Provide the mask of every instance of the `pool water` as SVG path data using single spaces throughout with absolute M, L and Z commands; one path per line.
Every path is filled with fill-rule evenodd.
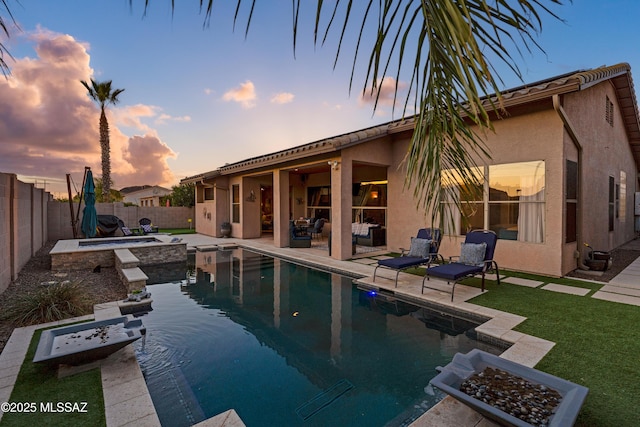
M 437 373 L 435 367 L 447 365 L 457 352 L 466 352 L 476 347 L 497 354 L 502 350 L 474 341 L 472 334 L 473 324 L 383 296 L 370 294 L 357 289 L 350 278 L 312 269 L 241 249 L 209 253 L 207 264 L 197 269 L 196 279 L 147 286 L 153 297 L 153 310 L 142 318 L 148 333 L 144 342 L 136 342 L 136 353 L 161 422 L 167 426 L 186 426 L 234 408 L 247 426 L 400 426 L 409 424 L 444 396 L 428 384 Z

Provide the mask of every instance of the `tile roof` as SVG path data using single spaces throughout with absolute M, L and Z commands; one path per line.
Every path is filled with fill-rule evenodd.
M 588 70 L 580 70 L 505 90 L 501 94 L 501 105 L 506 108 L 512 106 L 524 104 L 562 94 L 583 90 L 607 80 L 611 81 L 615 89 L 618 102 L 636 164 L 640 167 L 640 120 L 630 65 L 625 62 L 611 66 L 605 66 Z M 387 135 L 413 129 L 414 117 L 384 123 L 371 127 L 305 144 L 268 154 L 247 159 L 220 167 L 216 170 L 185 178 L 181 182 L 195 182 L 220 175 L 230 174 L 308 157 L 313 155 L 336 152 L 343 148 Z M 497 97 L 494 95 L 486 97 L 486 104 L 497 101 Z

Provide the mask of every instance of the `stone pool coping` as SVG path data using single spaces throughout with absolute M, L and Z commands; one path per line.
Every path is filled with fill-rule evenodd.
M 401 273 L 398 280 L 398 288 L 394 287 L 395 271 L 380 272 L 375 283 L 371 279 L 374 266 L 350 261 L 341 261 L 319 255 L 317 251 L 286 248 L 276 248 L 271 244 L 254 240 L 218 239 L 200 235 L 181 235 L 189 250 L 195 250 L 200 246 L 223 245 L 227 247 L 236 245 L 299 263 L 351 276 L 359 285 L 383 289 L 400 297 L 441 307 L 448 311 L 489 320 L 476 328 L 477 333 L 492 341 L 514 343 L 511 347 L 500 355 L 504 358 L 531 367 L 535 366 L 556 343 L 511 330 L 527 318 L 465 302 L 481 293 L 479 289 L 458 284 L 454 303 L 450 301 L 449 284 L 431 279 L 431 285 L 440 289 L 430 289 L 421 294 L 422 277 Z M 127 425 L 146 426 L 161 426 L 132 347 L 131 344 L 100 362 L 107 427 L 118 427 Z M 82 320 L 100 320 L 121 316 L 119 301 L 94 306 L 94 315 L 15 329 L 0 357 L 0 402 L 8 401 L 34 331 L 39 328 L 61 325 Z M 437 426 L 442 427 L 491 426 L 496 424 L 448 396 L 412 423 L 411 427 Z M 197 424 L 198 427 L 243 427 L 244 423 L 234 410 L 230 410 Z

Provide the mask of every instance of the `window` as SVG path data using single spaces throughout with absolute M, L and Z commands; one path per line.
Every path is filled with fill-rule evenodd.
M 619 206 L 619 219 L 622 223 L 626 222 L 626 199 L 627 201 L 626 194 L 626 172 L 622 171 L 620 173 L 619 196 L 618 202 Z
M 608 230 L 613 232 L 614 228 L 615 206 L 615 181 L 614 177 L 610 176 L 609 179 L 609 192 L 608 215 Z
M 577 162 L 567 160 L 565 172 L 566 177 L 565 182 L 565 243 L 575 242 L 577 239 L 577 204 L 578 166 Z
M 204 190 L 204 200 L 214 200 L 214 188 L 212 187 L 205 187 Z
M 353 184 L 352 201 L 352 222 L 363 222 L 383 225 L 386 226 L 387 190 L 387 180 L 381 181 L 373 181 L 357 183 Z
M 532 161 L 527 162 L 487 166 L 481 171 L 474 171 L 484 183 L 485 192 L 477 188 L 467 192 L 459 185 L 458 190 L 463 203 L 463 208 L 459 220 L 453 218 L 458 234 L 466 234 L 467 230 L 482 228 L 493 230 L 502 239 L 539 243 L 544 242 L 545 220 L 545 161 Z M 449 173 L 450 177 L 456 175 Z
M 613 127 L 614 123 L 614 109 L 613 104 L 607 95 L 606 99 L 605 112 L 605 118 L 607 122 L 611 126 Z
M 232 185 L 232 223 L 240 223 L 240 185 Z
M 322 218 L 330 222 L 331 192 L 330 186 L 322 186 L 318 187 L 307 187 L 307 199 L 308 203 L 307 208 L 307 217 L 318 219 Z

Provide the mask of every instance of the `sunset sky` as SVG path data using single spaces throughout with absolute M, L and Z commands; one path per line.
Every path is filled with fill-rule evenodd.
M 236 2 L 214 1 L 214 16 L 209 26 L 203 26 L 204 16 L 199 13 L 198 1 L 178 2 L 173 16 L 170 0 L 152 0 L 144 18 L 141 1 L 131 8 L 128 0 L 7 0 L 20 29 L 10 28 L 11 38 L 0 37 L 14 58 L 5 57 L 11 68 L 11 77 L 0 79 L 0 172 L 19 174 L 21 180 L 43 186 L 57 196 L 66 196 L 65 174 L 70 173 L 77 186 L 81 185 L 84 166 L 91 166 L 95 175 L 101 175 L 98 129 L 99 111 L 79 80 L 113 80 L 113 88 L 124 88 L 119 104 L 108 109 L 111 138 L 112 176 L 115 188 L 146 184 L 170 187 L 184 177 L 216 169 L 222 165 L 400 118 L 401 108 L 392 113 L 390 100 L 384 98 L 374 114 L 371 102 L 361 96 L 365 67 L 364 62 L 357 65 L 353 89 L 349 92 L 349 77 L 355 36 L 346 41 L 345 53 L 334 70 L 335 39 L 323 47 L 313 45 L 313 7 L 302 16 L 295 58 L 292 45 L 291 1 L 258 2 L 247 38 L 243 32 L 248 10 L 241 10 L 239 26 L 232 28 Z M 628 62 L 640 85 L 640 27 L 636 22 L 640 15 L 640 2 L 633 0 L 578 0 L 552 9 L 567 21 L 563 24 L 545 15 L 543 31 L 538 41 L 545 51 L 524 52 L 520 62 L 524 82 L 532 82 L 576 70 Z M 506 71 L 502 73 L 505 89 L 524 83 Z

